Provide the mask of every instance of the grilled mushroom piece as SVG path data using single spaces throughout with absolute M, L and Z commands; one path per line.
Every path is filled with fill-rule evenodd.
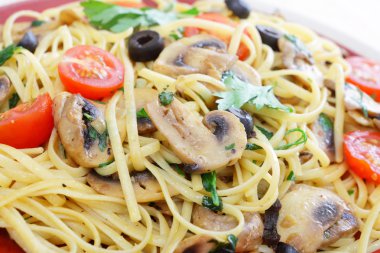
M 247 142 L 244 126 L 240 122 L 233 114 L 225 111 L 213 111 L 205 115 L 203 125 L 199 116 L 187 109 L 186 106 L 176 99 L 168 106 L 162 106 L 157 98 L 156 100 L 148 104 L 145 108 L 152 121 L 156 127 L 166 138 L 175 153 L 181 160 L 185 164 L 189 164 L 184 169 L 186 173 L 204 173 L 220 169 L 228 165 L 234 164 L 242 155 Z
M 257 250 L 262 241 L 263 230 L 264 228 L 263 223 L 259 214 L 250 212 L 245 212 L 244 214 L 245 224 L 242 232 L 238 235 L 237 239 L 236 252 L 249 252 Z M 193 224 L 202 228 L 211 230 L 216 231 L 225 231 L 233 228 L 237 226 L 237 221 L 233 217 L 216 213 L 206 208 L 196 205 L 193 210 L 192 219 Z
M 174 253 L 208 253 L 215 248 L 216 244 L 216 241 L 211 237 L 207 235 L 196 235 L 189 237 L 182 241 L 181 242 L 177 247 Z
M 375 127 L 380 129 L 380 103 L 377 102 L 371 97 L 352 84 L 347 83 L 345 86 L 345 94 L 344 99 L 346 108 L 348 111 L 348 115 L 361 125 L 371 127 Z
M 156 71 L 175 78 L 181 75 L 200 73 L 209 75 L 218 79 L 220 79 L 223 72 L 230 69 L 237 61 L 237 56 L 228 54 L 226 52 L 226 45 L 218 39 L 208 35 L 198 35 L 190 38 L 182 39 L 166 47 L 155 62 L 153 68 Z
M 159 184 L 156 179 L 149 171 L 145 170 L 146 171 L 138 172 L 136 171 L 131 173 L 131 178 L 133 185 L 134 190 L 136 197 L 138 203 L 145 203 L 157 201 L 164 200 L 164 197 Z M 114 174 L 110 176 L 102 176 L 98 174 L 94 169 L 87 176 L 87 181 L 90 186 L 96 191 L 107 196 L 122 197 L 124 196 L 122 190 L 118 176 Z M 168 185 L 168 189 L 171 196 L 175 196 L 179 193 Z
M 321 86 L 323 86 L 323 75 L 320 70 L 316 66 L 314 60 L 311 54 L 305 46 L 302 41 L 293 35 L 285 34 L 278 41 L 279 48 L 282 55 L 282 61 L 285 68 L 299 70 L 307 73 L 316 80 L 317 83 Z
M 317 121 L 314 122 L 312 126 L 312 130 L 316 137 L 317 137 L 318 143 L 322 150 L 326 153 L 330 160 L 330 162 L 334 162 L 335 160 L 335 153 L 334 134 L 333 123 L 329 117 L 325 114 L 321 113 Z
M 282 207 L 279 213 L 279 217 L 277 229 L 282 241 L 290 245 L 300 252 L 305 253 L 315 253 L 319 248 L 327 246 L 341 238 L 354 233 L 358 230 L 358 222 L 349 206 L 340 198 L 334 193 L 328 190 L 314 187 L 302 184 L 299 184 L 292 187 L 290 191 L 281 199 Z
M 70 93 L 64 92 L 54 98 L 53 111 L 55 126 L 63 146 L 68 156 L 74 160 L 79 165 L 85 168 L 94 168 L 103 163 L 110 162 L 113 157 L 107 130 L 104 113 L 105 109 L 104 105 L 93 103 L 79 95 L 71 95 Z M 116 111 L 118 122 L 119 133 L 122 140 L 126 137 L 125 123 L 125 111 L 118 106 Z
M 10 81 L 7 76 L 3 75 L 1 76 L 0 77 L 0 106 L 8 99 L 11 93 L 11 85 Z

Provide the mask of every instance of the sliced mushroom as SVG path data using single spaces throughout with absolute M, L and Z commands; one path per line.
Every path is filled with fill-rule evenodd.
M 11 94 L 11 84 L 9 79 L 5 75 L 1 75 L 3 76 L 0 76 L 0 106 L 8 99 Z
M 318 143 L 322 150 L 326 153 L 330 160 L 330 162 L 334 162 L 335 160 L 335 153 L 334 134 L 333 123 L 330 118 L 326 115 L 325 114 L 321 114 L 318 119 L 318 120 L 314 122 L 312 126 L 312 130 L 316 137 L 317 137 Z
M 147 88 L 136 88 L 135 90 L 134 88 L 134 93 L 136 106 L 136 110 L 139 111 L 144 108 L 145 105 L 151 102 L 157 98 L 159 93 L 155 90 Z M 139 118 L 138 116 L 137 120 L 138 128 L 138 133 L 141 135 L 145 135 L 150 134 L 156 131 L 157 130 L 150 118 Z
M 314 62 L 314 60 L 310 52 L 306 48 L 304 44 L 297 37 L 290 35 L 284 35 L 278 40 L 280 50 L 282 54 L 282 62 L 285 68 L 299 70 L 307 73 L 314 78 L 317 83 L 321 86 L 323 85 L 323 75 L 317 67 Z
M 340 198 L 334 193 L 328 190 L 301 184 L 299 184 L 292 187 L 290 192 L 286 193 L 281 201 L 282 207 L 279 214 L 279 218 L 277 226 L 277 230 L 281 237 L 281 241 L 286 243 L 292 246 L 300 252 L 305 253 L 315 253 L 319 248 L 327 246 L 341 238 L 354 233 L 358 230 L 358 222 L 349 206 Z
M 255 85 L 261 85 L 261 78 L 258 72 L 252 67 L 246 63 L 241 61 L 237 61 L 235 65 L 230 69 L 239 79 L 245 82 Z
M 242 232 L 238 235 L 237 239 L 236 252 L 246 252 L 255 251 L 260 245 L 262 241 L 263 230 L 264 228 L 263 223 L 259 214 L 250 212 L 245 212 L 244 214 L 245 224 Z M 215 231 L 224 231 L 229 230 L 237 226 L 238 223 L 236 219 L 230 216 L 216 213 L 206 208 L 196 205 L 193 210 L 192 219 L 193 224 L 202 228 Z
M 226 45 L 221 41 L 213 36 L 205 35 L 198 35 L 190 38 L 186 38 L 173 43 L 166 47 L 155 62 L 153 68 L 156 71 L 175 78 L 181 75 L 185 75 L 197 73 L 207 74 L 215 78 L 220 79 L 223 73 L 231 68 L 237 62 L 237 57 L 226 53 Z
M 225 111 L 213 111 L 205 115 L 203 125 L 200 118 L 195 113 L 188 110 L 185 105 L 176 99 L 168 106 L 162 106 L 157 98 L 156 100 L 146 105 L 146 110 L 152 121 L 160 132 L 165 136 L 176 155 L 180 158 L 182 162 L 189 165 L 184 168 L 187 173 L 203 173 L 216 170 L 235 163 L 241 157 L 247 142 L 244 126 L 240 122 L 233 114 Z
M 348 111 L 348 115 L 352 118 L 358 123 L 364 126 L 375 127 L 380 129 L 379 118 L 380 120 L 380 103 L 378 103 L 371 97 L 367 94 L 363 92 L 355 86 L 348 83 L 345 86 L 345 94 L 344 99 L 346 108 Z M 364 115 L 366 111 L 368 115 Z
M 67 154 L 79 165 L 86 168 L 92 168 L 97 167 L 102 163 L 108 162 L 112 160 L 113 156 L 108 136 L 104 115 L 104 108 L 100 107 L 100 105 L 96 106 L 79 95 L 71 95 L 64 93 L 57 96 L 54 100 L 53 110 L 55 123 L 59 136 Z
M 136 197 L 138 203 L 145 203 L 157 201 L 164 200 L 164 196 L 161 190 L 161 188 L 156 178 L 148 171 L 147 170 L 140 172 L 131 172 L 131 179 Z M 96 191 L 107 196 L 122 197 L 124 196 L 122 190 L 118 176 L 114 174 L 108 177 L 99 175 L 96 171 L 92 170 L 87 176 L 87 181 L 90 186 Z M 169 194 L 172 196 L 178 195 L 178 192 L 174 189 L 168 185 Z
M 208 253 L 212 251 L 216 246 L 216 241 L 211 237 L 207 235 L 195 235 L 185 239 L 179 244 L 174 252 L 175 253 Z

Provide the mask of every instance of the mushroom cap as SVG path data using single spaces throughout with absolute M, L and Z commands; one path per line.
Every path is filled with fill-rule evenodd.
M 99 147 L 99 139 L 94 140 L 89 138 L 88 127 L 83 119 L 83 111 L 86 106 L 91 112 L 91 116 L 95 119 L 91 123 L 97 131 L 106 131 L 104 115 L 104 107 L 94 105 L 79 95 L 71 95 L 67 93 L 63 93 L 54 98 L 53 111 L 54 119 L 58 134 L 67 154 L 79 165 L 86 168 L 91 168 L 98 167 L 99 164 L 111 161 L 113 157 L 109 141 L 107 141 L 105 150 L 103 152 Z
M 236 252 L 246 252 L 255 251 L 261 245 L 264 226 L 260 216 L 258 213 L 248 212 L 243 212 L 245 223 L 242 232 L 238 235 L 238 239 L 236 247 Z M 237 220 L 231 216 L 219 214 L 214 212 L 209 209 L 196 205 L 193 210 L 192 219 L 193 224 L 202 228 L 215 231 L 224 231 L 229 230 L 237 226 L 238 224 Z
M 314 187 L 302 184 L 297 184 L 291 188 L 291 191 L 284 195 L 281 201 L 282 207 L 279 213 L 279 217 L 277 225 L 277 230 L 281 237 L 281 241 L 285 242 L 296 248 L 299 252 L 308 253 L 315 253 L 321 246 L 326 246 L 347 235 L 355 232 L 358 228 L 358 223 L 351 210 L 345 202 L 334 193 L 326 189 Z
M 156 90 L 148 88 L 136 88 L 135 87 L 134 92 L 136 107 L 136 111 L 140 111 L 141 109 L 145 107 L 145 105 L 151 102 L 157 98 L 158 97 L 158 93 Z M 156 131 L 157 130 L 150 118 L 137 118 L 138 133 L 141 135 L 145 135 L 150 134 Z
M 182 162 L 192 166 L 184 166 L 189 169 L 188 173 L 203 173 L 219 169 L 234 163 L 242 156 L 247 140 L 244 127 L 234 115 L 228 112 L 222 111 L 213 111 L 205 115 L 204 121 L 205 125 L 201 121 L 200 117 L 193 112 L 189 111 L 181 102 L 176 99 L 168 106 L 162 106 L 158 99 L 146 105 L 146 110 L 158 130 L 166 137 L 174 152 Z M 229 145 L 233 145 L 232 149 L 225 149 Z
M 190 237 L 189 237 L 181 241 L 174 252 L 175 253 L 208 253 L 215 248 L 216 244 L 216 242 L 211 236 L 205 235 L 195 235 Z
M 149 171 L 145 170 L 140 172 L 135 171 L 131 173 L 131 179 L 136 197 L 137 203 L 145 203 L 157 201 L 164 200 L 164 196 L 161 190 L 161 187 L 156 179 Z M 96 191 L 107 196 L 122 197 L 124 196 L 123 193 L 118 176 L 114 174 L 110 176 L 102 176 L 98 174 L 94 169 L 86 177 L 88 184 Z M 167 186 L 171 197 L 172 196 L 178 195 L 178 192 L 171 187 Z
M 1 105 L 7 100 L 11 93 L 11 85 L 10 81 L 7 76 L 3 75 L 1 76 L 0 77 L 0 105 Z

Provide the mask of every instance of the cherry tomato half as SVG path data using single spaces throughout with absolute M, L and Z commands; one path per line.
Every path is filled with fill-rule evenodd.
M 217 13 L 205 13 L 197 16 L 196 18 L 212 21 L 219 23 L 225 24 L 232 27 L 236 27 L 238 24 L 227 17 Z M 245 44 L 241 43 L 238 50 L 237 55 L 238 56 L 240 60 L 245 60 L 249 55 L 249 50 Z M 184 32 L 184 36 L 186 37 L 190 37 L 199 34 L 202 30 L 194 27 L 185 27 Z M 220 39 L 224 41 L 228 44 L 229 42 L 230 36 L 223 34 L 217 33 L 210 31 L 207 32 L 209 33 L 220 38 Z
M 139 8 L 150 7 L 155 8 L 158 6 L 156 2 L 153 0 L 143 0 L 140 2 L 124 0 L 125 1 L 119 0 L 117 1 L 112 1 L 112 3 L 117 5 L 132 8 Z
M 83 96 L 90 99 L 100 99 L 109 96 L 118 89 L 123 86 L 124 76 L 124 68 L 121 62 L 109 52 L 94 46 L 81 45 L 71 48 L 64 54 L 63 58 L 58 67 L 59 75 L 62 82 L 68 91 L 72 93 L 79 93 Z
M 0 229 L 0 253 L 24 253 L 24 252 L 16 243 L 16 242 L 11 239 L 5 229 Z
M 374 97 L 376 101 L 380 102 L 380 63 L 378 63 L 368 59 L 362 57 L 354 56 L 355 57 L 350 57 L 346 59 L 350 64 L 352 68 L 352 73 L 348 76 L 347 81 L 348 82 L 353 84 L 360 88 L 361 90 L 369 95 Z
M 364 179 L 370 180 L 380 184 L 380 132 L 368 131 L 355 131 L 346 134 L 344 138 L 344 153 L 348 164 L 351 170 L 355 172 L 359 176 Z
M 30 148 L 37 147 L 45 143 L 49 138 L 54 125 L 52 113 L 52 100 L 47 93 L 36 98 L 36 100 L 30 103 L 21 104 L 14 108 L 4 113 L 0 114 L 0 143 L 9 145 L 18 148 Z

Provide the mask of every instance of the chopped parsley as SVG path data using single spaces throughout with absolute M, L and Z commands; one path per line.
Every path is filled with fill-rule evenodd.
M 221 205 L 221 200 L 217 193 L 216 186 L 216 172 L 214 171 L 212 172 L 206 173 L 201 175 L 202 179 L 202 183 L 204 188 L 206 191 L 211 193 L 211 201 L 213 206 L 217 208 L 222 208 Z M 207 200 L 205 201 L 209 204 L 208 198 Z M 205 196 L 204 199 L 205 200 L 205 197 L 209 198 L 209 197 Z M 214 209 L 209 208 L 212 210 Z
M 247 143 L 246 146 L 246 148 L 244 149 L 248 150 L 253 151 L 262 149 L 262 147 L 252 143 Z
M 294 172 L 292 171 L 290 171 L 289 175 L 287 177 L 287 181 L 295 181 L 296 178 Z
M 112 161 L 105 162 L 98 165 L 99 168 L 103 168 L 109 165 L 114 162 L 114 160 L 110 160 Z
M 175 40 L 178 40 L 183 38 L 185 36 L 183 35 L 184 29 L 182 28 L 178 28 L 177 30 L 170 33 L 169 36 L 170 37 Z
M 231 234 L 227 236 L 227 241 L 228 242 L 224 243 L 219 242 L 216 247 L 216 248 L 208 252 L 211 253 L 235 253 L 238 239 L 235 235 Z
M 273 90 L 273 86 L 257 86 L 243 81 L 238 78 L 234 73 L 230 71 L 226 71 L 222 76 L 222 80 L 226 86 L 227 91 L 214 93 L 218 98 L 221 98 L 216 101 L 218 105 L 218 110 L 227 110 L 231 108 L 240 108 L 247 103 L 255 106 L 256 110 L 260 110 L 265 107 L 283 111 L 288 112 L 292 112 L 292 109 L 280 103 L 278 99 L 275 96 Z
M 20 100 L 20 98 L 18 94 L 17 93 L 13 93 L 8 103 L 9 103 L 9 109 L 11 109 L 17 106 L 17 105 Z
M 350 196 L 354 194 L 355 193 L 354 189 L 350 189 L 347 191 Z
M 212 198 L 212 197 L 207 196 L 203 196 L 202 202 L 202 206 L 216 212 L 219 211 L 221 211 L 223 208 L 223 203 L 221 198 L 219 196 L 218 199 L 219 203 L 217 206 L 214 202 Z
M 275 134 L 272 134 L 274 133 L 262 127 L 256 125 L 256 127 L 269 141 L 273 136 Z
M 168 92 L 164 91 L 159 94 L 159 98 L 161 105 L 166 106 L 171 104 L 174 98 L 174 93 L 172 92 Z
M 143 118 L 149 119 L 149 117 L 144 108 L 140 109 L 137 113 L 137 115 L 136 113 L 138 119 L 145 119 Z
M 44 24 L 45 23 L 47 22 L 40 20 L 35 20 L 31 22 L 31 27 L 38 27 Z
M 225 146 L 225 150 L 228 150 L 226 151 L 231 150 L 235 149 L 235 143 L 233 143 L 227 146 Z
M 305 132 L 301 129 L 300 128 L 296 128 L 294 129 L 288 130 L 285 135 L 286 136 L 294 132 L 298 132 L 301 133 L 301 137 L 295 141 L 295 142 L 283 145 L 276 148 L 276 150 L 285 150 L 291 148 L 291 147 L 303 144 L 307 142 L 307 136 Z
M 2 66 L 6 61 L 10 59 L 19 47 L 18 47 L 13 44 L 10 45 L 2 50 L 0 50 L 0 66 Z

